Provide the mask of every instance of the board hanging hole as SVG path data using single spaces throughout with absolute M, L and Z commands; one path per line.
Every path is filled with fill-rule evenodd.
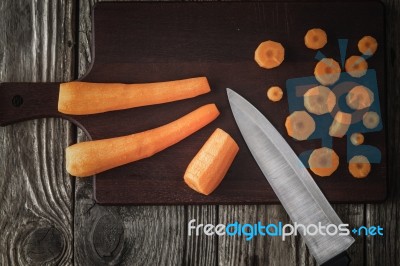
M 15 107 L 20 107 L 23 103 L 23 98 L 19 95 L 15 95 L 12 99 L 12 105 Z

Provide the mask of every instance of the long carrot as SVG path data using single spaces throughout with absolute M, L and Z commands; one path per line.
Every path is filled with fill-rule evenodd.
M 206 77 L 193 78 L 173 81 L 137 84 L 105 83 L 71 82 L 60 84 L 58 107 L 58 111 L 62 113 L 76 115 L 85 115 L 132 108 L 175 101 L 195 97 L 199 95 L 204 94 L 211 90 Z
M 176 120 L 163 126 L 142 132 L 120 137 L 84 142 L 72 145 L 66 149 L 66 167 L 68 172 L 72 175 L 79 177 L 89 176 L 106 170 L 132 162 L 149 157 L 177 143 L 208 124 L 214 120 L 219 114 L 219 112 L 215 104 L 207 104 Z

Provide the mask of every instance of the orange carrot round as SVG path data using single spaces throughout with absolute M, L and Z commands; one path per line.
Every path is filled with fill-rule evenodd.
M 315 50 L 323 48 L 326 45 L 327 41 L 327 36 L 325 31 L 319 28 L 315 28 L 313 29 L 309 29 L 304 38 L 304 40 L 306 47 L 310 48 Z
M 367 157 L 360 155 L 358 156 L 356 156 L 352 157 L 349 163 L 348 169 L 352 176 L 356 178 L 365 178 L 369 174 L 371 169 L 371 165 L 368 160 Z
M 258 47 L 255 52 L 255 60 L 261 68 L 262 67 L 268 69 L 274 68 L 278 66 L 283 62 L 285 53 L 284 47 L 278 42 L 277 42 L 269 40 L 268 41 L 262 42 Z
M 338 168 L 339 164 L 339 158 L 335 151 L 331 149 L 326 147 L 321 147 L 323 148 L 315 149 L 310 155 L 308 163 L 309 163 L 310 169 L 313 172 L 317 175 L 323 177 L 332 175 L 333 172 Z
M 363 38 L 359 40 L 358 44 L 358 48 L 361 53 L 365 55 L 373 55 L 376 51 L 378 47 L 378 44 L 375 38 L 371 36 L 364 36 Z
M 271 86 L 267 91 L 267 95 L 268 99 L 274 102 L 280 101 L 282 99 L 283 93 L 282 89 L 278 86 Z
M 324 58 L 318 62 L 315 67 L 314 74 L 316 79 L 323 85 L 331 85 L 333 84 L 339 79 L 341 71 L 340 64 L 339 66 L 338 62 L 331 58 Z
M 348 58 L 345 63 L 345 69 L 350 76 L 358 78 L 364 76 L 366 73 L 368 69 L 368 64 L 366 60 L 363 57 L 359 56 L 352 56 Z

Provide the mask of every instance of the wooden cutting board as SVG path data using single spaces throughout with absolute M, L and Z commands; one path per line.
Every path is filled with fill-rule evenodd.
M 300 86 L 313 81 L 313 71 L 318 54 L 304 46 L 304 35 L 309 28 L 319 27 L 325 29 L 328 35 L 328 44 L 320 51 L 326 56 L 341 61 L 338 39 L 348 39 L 347 55 L 359 54 L 357 47 L 358 40 L 365 35 L 372 35 L 378 40 L 379 48 L 375 55 L 368 59 L 369 68 L 376 77 L 376 103 L 384 123 L 379 132 L 365 132 L 366 144 L 376 147 L 381 156 L 380 163 L 373 163 L 370 175 L 364 179 L 353 179 L 347 170 L 348 138 L 323 140 L 325 146 L 329 141 L 340 157 L 340 167 L 332 176 L 323 178 L 313 175 L 320 188 L 331 202 L 367 202 L 383 200 L 386 196 L 386 121 L 384 55 L 384 9 L 381 3 L 373 1 L 363 2 L 279 2 L 266 2 L 160 3 L 101 3 L 96 6 L 93 17 L 94 27 L 94 58 L 92 67 L 82 80 L 93 82 L 112 82 L 137 83 L 173 80 L 206 75 L 212 88 L 212 93 L 192 99 L 159 105 L 87 116 L 70 116 L 57 113 L 58 83 L 4 83 L 0 85 L 0 121 L 2 125 L 39 117 L 62 117 L 73 122 L 83 129 L 92 140 L 126 135 L 160 126 L 174 120 L 204 104 L 214 102 L 221 112 L 220 117 L 208 126 L 174 146 L 150 158 L 113 169 L 97 175 L 94 181 L 95 196 L 98 204 L 212 204 L 277 203 L 277 198 L 252 157 L 235 123 L 228 103 L 225 88 L 232 88 L 251 102 L 271 121 L 287 140 L 298 155 L 321 146 L 322 140 L 317 138 L 306 141 L 296 141 L 287 136 L 284 123 L 290 112 L 304 107 L 287 97 L 298 81 Z M 188 164 L 217 126 L 230 133 L 240 146 L 240 151 L 224 180 L 215 192 L 208 196 L 201 195 L 188 188 L 183 181 L 183 174 Z M 285 48 L 285 60 L 280 67 L 269 70 L 262 69 L 254 62 L 254 52 L 259 43 L 268 39 L 281 42 Z M 285 93 L 283 100 L 277 103 L 270 103 L 266 97 L 266 88 L 272 85 L 281 85 Z M 331 117 L 327 117 L 322 120 L 329 125 Z

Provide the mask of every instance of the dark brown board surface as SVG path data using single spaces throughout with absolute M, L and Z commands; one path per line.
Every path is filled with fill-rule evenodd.
M 82 126 L 92 139 L 97 139 L 124 135 L 163 125 L 206 103 L 216 102 L 221 112 L 220 117 L 210 125 L 176 145 L 150 158 L 111 170 L 97 175 L 95 181 L 95 193 L 97 202 L 107 204 L 137 204 L 268 203 L 277 202 L 277 198 L 251 156 L 233 119 L 224 89 L 230 87 L 242 95 L 262 111 L 283 135 L 298 154 L 306 150 L 321 147 L 321 140 L 298 142 L 287 137 L 283 122 L 289 113 L 287 97 L 274 105 L 266 100 L 265 91 L 268 86 L 276 85 L 285 86 L 287 79 L 310 76 L 313 72 L 316 52 L 305 48 L 303 41 L 304 34 L 309 28 L 318 27 L 324 28 L 328 34 L 329 42 L 322 50 L 325 55 L 340 60 L 337 38 L 349 38 L 347 54 L 359 54 L 356 43 L 363 35 L 372 35 L 377 39 L 380 46 L 376 54 L 368 60 L 370 67 L 376 70 L 382 116 L 385 117 L 384 66 L 384 28 L 383 7 L 379 2 L 327 3 L 256 3 L 237 3 L 101 3 L 96 7 L 94 16 L 95 34 L 95 58 L 93 66 L 83 80 L 94 82 L 117 82 L 136 83 L 178 79 L 199 76 L 207 76 L 212 88 L 212 93 L 193 99 L 161 105 L 88 116 L 65 117 Z M 367 179 L 357 180 L 348 175 L 346 159 L 346 139 L 334 139 L 333 147 L 341 157 L 339 169 L 329 178 L 314 177 L 328 199 L 335 202 L 358 202 L 382 200 L 386 194 L 386 165 L 385 131 L 365 134 L 367 143 L 378 147 L 382 153 L 382 163 L 373 165 L 371 172 Z M 216 127 L 220 127 L 230 133 L 238 143 L 241 149 L 226 177 L 217 190 L 211 196 L 202 196 L 191 190 L 183 182 L 182 177 L 187 165 Z M 31 90 L 20 88 L 24 103 L 19 107 L 1 106 L 0 112 L 9 116 L 0 122 L 5 123 L 34 117 L 49 116 L 61 116 L 55 109 L 57 84 L 45 85 L 53 90 L 48 94 L 45 89 Z M 256 46 L 268 38 L 282 43 L 286 50 L 285 61 L 278 69 L 266 70 L 259 68 L 253 59 Z M 2 98 L 13 98 L 19 90 L 9 88 L 10 84 L 2 84 Z

